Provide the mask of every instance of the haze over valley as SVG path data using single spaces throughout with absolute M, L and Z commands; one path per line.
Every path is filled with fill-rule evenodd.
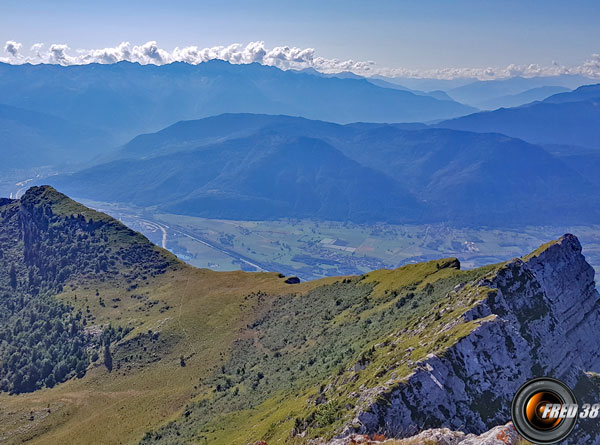
M 64 120 L 33 112 L 8 113 L 12 106 L 5 106 L 4 123 L 11 153 L 23 153 L 31 164 L 21 162 L 19 170 L 5 164 L 4 194 L 17 197 L 26 191 L 27 185 L 48 183 L 77 198 L 98 203 L 101 209 L 125 208 L 124 218 L 141 212 L 156 225 L 187 226 L 190 231 L 179 244 L 177 232 L 171 233 L 165 246 L 193 265 L 221 270 L 276 270 L 294 273 L 305 279 L 397 266 L 438 255 L 455 255 L 473 266 L 506 259 L 543 241 L 544 236 L 525 241 L 513 235 L 513 249 L 499 249 L 504 233 L 520 233 L 525 229 L 555 237 L 575 226 L 592 235 L 586 247 L 596 252 L 595 226 L 599 220 L 597 167 L 600 162 L 595 109 L 600 98 L 600 87 L 593 85 L 551 95 L 542 101 L 490 112 L 485 111 L 435 123 L 336 123 L 283 115 L 227 113 L 207 118 L 180 121 L 153 133 L 141 134 L 119 145 L 119 136 L 105 137 L 105 130 L 83 131 L 79 123 L 71 126 L 89 139 L 77 139 Z M 265 245 L 244 242 L 242 233 L 229 233 L 227 220 L 266 227 L 269 232 L 275 223 L 286 236 L 264 240 Z M 181 87 L 194 75 L 205 80 L 206 73 L 188 65 L 149 67 L 124 64 L 116 72 L 127 68 L 143 77 L 146 69 L 169 76 L 171 71 L 187 73 Z M 473 90 L 511 91 L 532 86 L 533 82 L 477 81 L 470 84 Z M 310 78 L 313 83 L 336 81 L 348 88 L 360 80 L 318 76 L 313 73 L 280 72 L 276 78 Z M 397 235 L 398 245 L 372 249 L 371 243 L 390 243 L 389 239 L 378 237 L 377 233 L 404 233 L 421 233 L 412 241 Z M 219 62 L 210 69 L 210 77 L 216 72 L 248 76 L 248 67 Z M 96 97 L 74 96 L 79 105 L 94 108 L 102 93 Z M 538 82 L 556 83 L 581 82 L 579 78 L 542 78 Z M 347 250 L 321 243 L 328 238 L 351 244 Z M 32 74 L 44 80 L 46 68 L 32 72 L 14 78 L 14 83 Z M 93 70 L 94 66 L 86 65 L 78 67 L 46 67 L 53 70 Z M 153 126 L 142 112 L 136 114 L 139 127 Z M 128 99 L 118 83 L 114 92 L 120 103 Z M 336 229 L 324 232 L 314 229 L 320 221 Z M 274 243 L 291 243 L 297 247 L 282 254 L 282 247 Z M 99 66 L 103 75 L 117 76 L 109 66 Z M 24 144 L 23 131 L 27 131 L 29 141 L 23 150 L 16 143 Z M 169 96 L 169 100 L 190 103 L 190 99 Z M 69 145 L 55 139 L 69 133 Z M 390 94 L 397 90 L 372 86 Z M 137 228 L 152 236 L 143 224 Z M 595 252 L 589 260 L 598 266 Z M 170 112 L 160 119 L 174 119 Z M 346 234 L 348 223 L 356 228 Z M 406 241 L 415 247 L 406 251 Z M 162 100 L 149 95 L 148 101 Z M 78 119 L 93 120 L 83 114 Z M 435 243 L 428 238 L 435 232 Z

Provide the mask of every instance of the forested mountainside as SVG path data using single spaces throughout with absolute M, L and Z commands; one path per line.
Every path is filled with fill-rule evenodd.
M 532 376 L 547 375 L 562 378 L 575 387 L 581 402 L 596 399 L 600 349 L 589 333 L 599 329 L 594 273 L 581 254 L 581 245 L 574 235 L 566 235 L 517 260 L 472 270 L 461 270 L 458 260 L 450 258 L 354 276 L 331 278 L 300 284 L 275 273 L 216 272 L 189 267 L 108 216 L 89 210 L 47 186 L 30 189 L 20 200 L 4 200 L 0 203 L 2 326 L 0 362 L 4 380 L 0 397 L 0 440 L 7 443 L 198 443 L 245 444 L 257 441 L 295 443 L 321 442 L 358 433 L 391 437 L 412 435 L 424 428 L 446 427 L 479 434 L 508 421 L 510 399 L 520 384 Z M 15 347 L 26 351 L 30 358 L 20 385 L 13 364 Z M 578 426 L 577 444 L 596 440 L 598 432 L 595 421 Z
M 89 315 L 51 297 L 62 291 L 67 282 L 73 282 L 83 277 L 104 280 L 123 276 L 133 280 L 140 274 L 161 274 L 174 259 L 167 256 L 163 258 L 137 234 L 104 215 L 91 211 L 48 188 L 33 188 L 20 200 L 1 200 L 0 205 L 0 258 L 3 266 L 0 271 L 0 390 L 16 393 L 29 392 L 44 387 L 51 387 L 73 376 L 83 377 L 92 357 L 96 358 L 101 341 L 114 334 L 107 329 L 103 338 L 93 338 L 86 329 Z
M 358 124 L 342 125 L 293 117 L 244 114 L 226 114 L 201 120 L 181 122 L 156 133 L 139 136 L 124 146 L 116 159 L 72 174 L 48 178 L 51 184 L 81 198 L 156 207 L 165 212 L 213 218 L 262 220 L 285 218 L 307 218 L 368 223 L 426 223 L 445 222 L 464 225 L 509 226 L 528 224 L 583 224 L 597 221 L 599 195 L 595 171 L 578 158 L 564 159 L 538 146 L 502 135 L 382 124 Z

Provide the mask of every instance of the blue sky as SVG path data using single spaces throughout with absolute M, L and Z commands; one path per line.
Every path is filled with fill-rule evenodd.
M 160 1 L 86 1 L 4 0 L 1 5 L 0 24 L 0 41 L 15 40 L 28 49 L 34 43 L 66 43 L 71 49 L 112 47 L 123 41 L 139 44 L 152 40 L 169 51 L 177 46 L 197 45 L 203 47 L 261 40 L 269 47 L 284 45 L 315 48 L 318 55 L 327 58 L 374 60 L 379 66 L 421 69 L 459 67 L 505 66 L 512 63 L 549 65 L 554 61 L 566 65 L 580 64 L 593 53 L 600 53 L 600 1 L 527 0 L 493 1 L 488 0 L 340 1 L 190 1 L 182 0 Z

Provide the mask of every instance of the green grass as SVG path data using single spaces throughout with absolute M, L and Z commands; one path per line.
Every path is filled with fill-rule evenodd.
M 73 274 L 56 297 L 84 314 L 90 332 L 109 326 L 127 328 L 128 334 L 112 344 L 114 368 L 110 373 L 100 360 L 90 365 L 84 378 L 70 380 L 53 388 L 13 397 L 0 393 L 0 440 L 9 443 L 61 443 L 78 444 L 101 443 L 192 443 L 245 444 L 264 439 L 270 443 L 302 444 L 315 437 L 328 438 L 342 430 L 359 407 L 352 393 L 364 387 L 386 387 L 376 395 L 378 403 L 386 403 L 386 393 L 404 383 L 416 365 L 430 353 L 441 354 L 488 319 L 469 322 L 460 319 L 463 314 L 494 291 L 475 284 L 485 275 L 493 275 L 500 265 L 460 271 L 454 258 L 407 265 L 399 269 L 373 271 L 363 275 L 335 277 L 290 286 L 276 273 L 216 272 L 187 266 L 102 213 L 90 212 L 69 200 L 51 196 L 58 216 L 77 220 L 81 214 L 85 224 L 100 224 L 93 234 L 115 255 L 132 248 L 146 252 L 141 256 L 119 256 L 119 274 Z M 140 272 L 149 262 L 155 266 L 156 254 L 168 265 L 152 274 Z M 306 431 L 305 437 L 291 435 L 294 429 Z M 449 329 L 441 328 L 456 320 L 460 321 Z M 314 235 L 299 233 L 308 240 Z M 382 237 L 394 237 L 382 231 Z
M 475 322 L 462 322 L 447 330 L 442 331 L 441 327 L 454 320 L 460 320 L 461 315 L 485 298 L 491 290 L 481 287 L 472 288 L 469 284 L 454 295 L 450 291 L 458 282 L 471 281 L 493 272 L 494 267 L 466 272 L 456 272 L 450 277 L 445 277 L 443 271 L 438 281 L 429 276 L 423 276 L 438 287 L 431 295 L 416 294 L 411 301 L 419 303 L 416 307 L 411 302 L 403 317 L 396 321 L 393 331 L 371 343 L 360 355 L 358 361 L 360 367 L 345 367 L 343 372 L 329 379 L 326 386 L 328 390 L 324 393 L 330 403 L 342 408 L 338 409 L 338 417 L 333 424 L 321 425 L 315 416 L 322 407 L 307 409 L 308 413 L 303 420 L 309 427 L 313 426 L 312 437 L 330 437 L 335 434 L 352 419 L 358 406 L 347 395 L 361 392 L 361 387 L 372 388 L 386 386 L 387 390 L 380 393 L 381 404 L 386 402 L 386 391 L 392 391 L 396 385 L 403 384 L 419 362 L 429 354 L 441 355 L 448 348 L 467 335 L 476 327 L 488 319 L 479 320 Z M 404 283 L 415 283 L 411 278 Z
M 526 261 L 538 256 L 547 250 L 552 246 L 557 244 L 558 240 L 553 240 L 543 244 L 532 252 L 528 254 L 523 257 L 523 260 Z
M 259 310 L 252 322 L 239 333 L 227 359 L 216 373 L 204 380 L 205 396 L 187 406 L 184 416 L 147 436 L 144 443 L 185 443 L 205 438 L 215 441 L 212 432 L 224 443 L 241 443 L 223 427 L 224 419 L 245 418 L 239 413 L 254 412 L 261 413 L 264 408 L 276 404 L 280 418 L 277 422 L 268 415 L 245 434 L 252 441 L 274 437 L 289 441 L 292 428 L 299 426 L 310 429 L 309 437 L 331 437 L 350 419 L 356 407 L 348 395 L 363 385 L 374 387 L 389 379 L 391 373 L 381 371 L 393 365 L 396 380 L 400 382 L 412 371 L 406 360 L 418 361 L 430 353 L 441 353 L 476 327 L 478 323 L 463 323 L 442 334 L 437 333 L 436 327 L 458 317 L 488 294 L 483 288 L 464 288 L 458 296 L 447 296 L 457 284 L 473 280 L 493 271 L 494 267 L 469 271 L 459 271 L 455 260 L 450 259 L 406 267 L 392 271 L 376 271 L 364 276 L 339 279 L 332 283 L 317 287 L 307 292 L 272 297 L 267 294 L 250 295 L 245 298 L 245 309 Z M 389 343 L 389 336 L 400 329 L 415 330 L 413 334 L 403 334 L 401 342 Z M 356 374 L 351 368 L 356 361 L 368 363 L 366 368 L 357 373 L 358 379 L 346 377 Z M 292 400 L 305 400 L 302 404 L 282 402 L 282 393 Z M 415 327 L 429 322 L 432 326 L 425 332 Z M 314 404 L 321 395 L 327 396 L 327 403 Z M 442 309 L 446 312 L 439 318 L 431 313 Z M 410 358 L 403 355 L 409 347 L 414 349 Z M 332 397 L 330 393 L 344 395 Z

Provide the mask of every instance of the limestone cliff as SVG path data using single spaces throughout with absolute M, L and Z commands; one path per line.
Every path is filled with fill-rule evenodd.
M 498 426 L 480 435 L 468 434 L 458 431 L 453 431 L 447 428 L 430 429 L 422 432 L 412 437 L 404 439 L 387 439 L 377 440 L 382 438 L 375 435 L 370 436 L 366 435 L 354 434 L 331 441 L 328 445 L 355 445 L 359 444 L 370 445 L 416 445 L 420 444 L 437 445 L 524 445 L 523 441 L 512 424 L 512 422 L 505 425 Z
M 578 390 L 580 398 L 592 398 L 597 390 L 586 371 L 600 371 L 600 344 L 596 334 L 600 328 L 599 295 L 595 286 L 593 268 L 585 261 L 579 241 L 572 235 L 566 235 L 556 241 L 549 243 L 526 257 L 509 261 L 480 281 L 456 290 L 457 300 L 466 293 L 477 294 L 477 288 L 483 289 L 485 295 L 463 313 L 459 320 L 441 326 L 441 331 L 453 329 L 458 324 L 467 324 L 473 328 L 441 354 L 431 354 L 413 366 L 410 375 L 390 380 L 374 388 L 362 388 L 358 397 L 354 418 L 338 437 L 344 437 L 354 433 L 381 433 L 387 437 L 407 437 L 429 428 L 445 427 L 470 433 L 481 434 L 510 420 L 510 403 L 519 386 L 532 377 L 545 376 L 560 378 Z M 574 441 L 593 443 L 598 432 L 588 424 Z

